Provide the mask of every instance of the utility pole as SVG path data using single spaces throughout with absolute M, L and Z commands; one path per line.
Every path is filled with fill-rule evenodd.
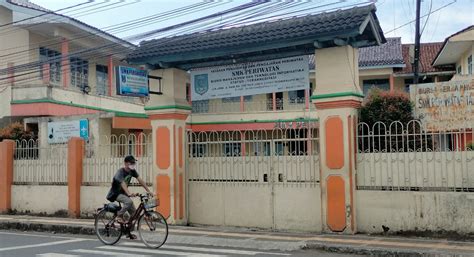
M 419 80 L 419 66 L 420 46 L 420 36 L 421 38 L 420 31 L 420 18 L 421 0 L 416 0 L 416 18 L 415 39 L 414 60 L 413 66 L 414 78 L 413 84 L 418 84 Z

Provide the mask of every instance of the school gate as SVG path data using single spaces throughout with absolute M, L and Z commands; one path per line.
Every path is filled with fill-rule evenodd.
M 319 182 L 319 146 L 318 129 L 310 122 L 296 128 L 252 131 L 188 132 L 187 151 L 188 210 L 190 223 L 213 225 L 255 227 L 271 229 L 287 229 L 317 231 L 321 229 L 321 199 Z

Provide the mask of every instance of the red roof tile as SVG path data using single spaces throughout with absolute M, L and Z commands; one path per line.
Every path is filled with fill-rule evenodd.
M 436 57 L 443 45 L 443 42 L 436 42 L 432 43 L 422 43 L 420 46 L 420 67 L 419 72 L 422 73 L 440 72 L 447 71 L 455 71 L 455 68 L 452 66 L 442 66 L 434 67 L 431 65 L 433 61 Z M 406 67 L 401 71 L 396 73 L 402 74 L 413 73 L 412 62 L 413 58 L 414 57 L 410 58 L 410 47 L 414 49 L 414 44 L 402 44 L 402 53 L 403 57 Z

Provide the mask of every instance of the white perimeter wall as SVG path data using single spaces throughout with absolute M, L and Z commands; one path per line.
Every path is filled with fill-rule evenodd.
M 215 184 L 209 183 L 191 182 L 189 185 L 189 221 L 193 224 L 224 226 L 253 227 L 272 229 L 275 222 L 275 228 L 281 230 L 293 230 L 317 232 L 321 231 L 320 194 L 320 190 L 319 185 L 315 186 L 282 186 L 276 185 L 274 188 L 274 200 L 272 196 L 271 186 L 259 184 L 254 185 L 233 183 L 234 184 Z
M 52 214 L 60 210 L 68 210 L 68 186 L 30 185 L 12 185 L 12 209 L 24 212 L 27 211 L 34 213 L 46 212 L 48 214 Z
M 356 193 L 357 227 L 359 232 L 368 233 L 378 233 L 383 232 L 382 225 L 390 228 L 389 232 L 406 231 L 452 231 L 460 233 L 474 233 L 474 193 L 448 192 L 421 192 L 387 191 L 368 191 L 358 190 Z

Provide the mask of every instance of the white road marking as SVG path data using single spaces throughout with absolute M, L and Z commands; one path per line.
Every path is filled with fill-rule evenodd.
M 47 253 L 43 254 L 38 254 L 35 256 L 40 257 L 80 257 L 77 255 L 72 255 L 57 253 Z
M 165 245 L 160 248 L 161 249 L 179 250 L 188 251 L 198 251 L 220 253 L 228 254 L 249 255 L 266 254 L 276 256 L 274 255 L 285 256 L 289 256 L 290 254 L 281 253 L 267 252 L 252 251 L 244 250 L 229 249 L 215 248 L 193 247 L 185 246 L 169 245 Z M 132 246 L 143 246 L 143 245 L 139 243 L 127 242 L 123 242 L 125 243 L 121 243 L 121 245 Z
M 56 236 L 52 234 L 50 235 L 43 235 L 37 234 L 30 232 L 19 233 L 7 232 L 0 232 L 0 236 L 2 234 L 9 235 L 22 236 L 37 237 L 48 238 L 65 239 L 76 239 L 73 237 Z M 94 240 L 92 239 L 83 239 L 86 240 Z
M 2 251 L 6 251 L 23 249 L 40 247 L 47 246 L 63 244 L 72 243 L 76 242 L 85 241 L 85 239 L 72 239 L 68 240 L 60 241 L 44 243 L 30 245 L 18 246 L 8 247 L 4 248 L 0 248 L 0 252 Z
M 146 257 L 150 255 L 144 255 L 128 254 L 116 252 L 108 251 L 102 251 L 83 249 L 78 249 L 74 250 L 71 250 L 71 252 L 88 254 L 105 255 L 109 256 L 124 257 Z
M 186 252 L 181 252 L 169 251 L 157 249 L 142 249 L 131 247 L 127 247 L 107 246 L 96 247 L 102 249 L 120 251 L 125 251 L 143 253 L 160 254 L 164 254 L 180 256 L 204 257 L 214 257 L 227 256 L 225 255 L 215 255 L 198 253 Z

